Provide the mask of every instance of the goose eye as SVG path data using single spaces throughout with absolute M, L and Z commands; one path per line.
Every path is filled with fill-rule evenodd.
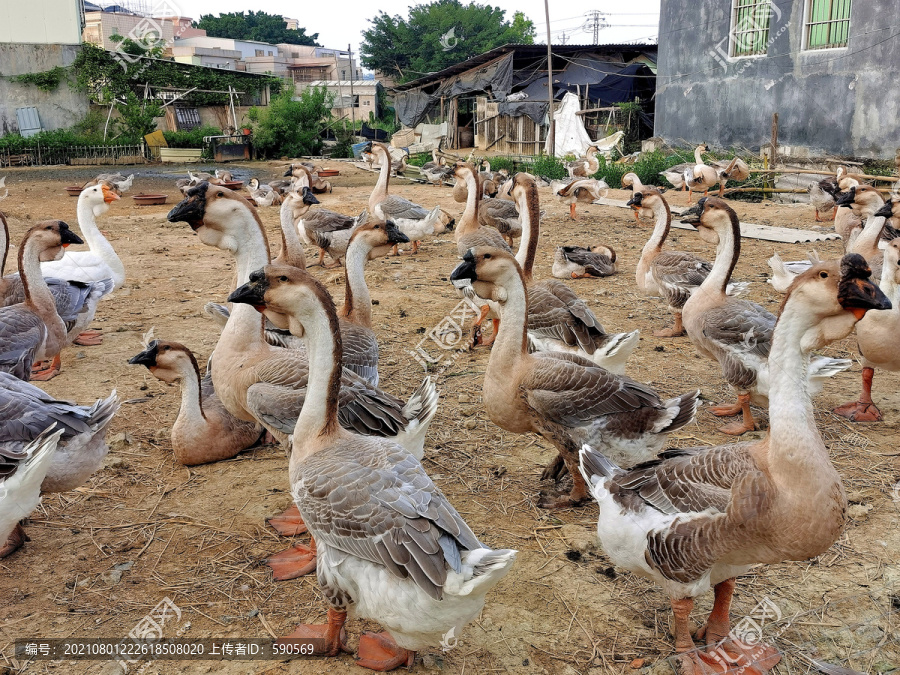
M 485 254 L 484 257 L 484 259 L 489 259 L 491 258 L 491 254 Z
M 829 275 L 828 274 L 827 272 L 823 271 L 818 275 L 823 279 L 827 279 Z
M 288 280 L 288 278 L 284 275 L 283 275 L 279 277 L 279 280 L 283 282 L 287 282 Z
M 170 350 L 170 346 L 166 346 L 168 345 L 162 347 L 162 351 L 168 351 Z

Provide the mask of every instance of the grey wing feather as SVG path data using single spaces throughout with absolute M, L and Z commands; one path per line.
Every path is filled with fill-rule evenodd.
M 434 599 L 441 600 L 448 566 L 460 565 L 460 552 L 482 547 L 475 535 L 437 487 L 431 481 L 418 461 L 399 446 L 381 443 L 373 447 L 354 441 L 343 443 L 335 453 L 315 453 L 300 465 L 299 481 L 294 494 L 299 510 L 318 541 L 326 546 L 385 567 L 398 578 L 410 578 Z
M 330 232 L 352 228 L 355 222 L 354 218 L 340 213 L 325 209 L 317 209 L 309 212 L 304 216 L 303 221 L 304 226 L 310 235 L 314 232 Z
M 379 351 L 377 339 L 373 331 L 363 326 L 357 325 L 352 322 L 341 320 L 340 325 L 343 347 L 342 363 L 344 367 L 356 373 L 368 381 L 374 386 L 378 386 L 378 373 Z
M 528 289 L 529 307 L 527 330 L 542 336 L 559 340 L 570 346 L 577 345 L 589 355 L 607 340 L 607 335 L 603 327 L 589 308 L 568 286 L 558 281 L 549 280 L 530 285 Z
M 747 352 L 763 358 L 768 358 L 776 317 L 756 303 L 744 300 L 733 300 L 720 307 L 710 310 L 704 314 L 703 333 L 711 340 L 726 348 L 740 346 Z
M 0 371 L 26 375 L 20 379 L 27 379 L 31 376 L 23 372 L 23 359 L 33 357 L 38 348 L 43 344 L 47 334 L 47 328 L 43 321 L 34 313 L 26 309 L 22 304 L 0 308 Z M 28 374 L 32 363 L 27 363 Z
M 656 392 L 650 388 L 627 377 L 613 374 L 585 358 L 572 354 L 557 352 L 542 352 L 534 355 L 536 359 L 535 366 L 521 385 L 526 400 L 534 410 L 553 422 L 565 425 L 577 425 L 602 416 L 622 413 L 633 414 L 648 408 L 655 411 L 663 409 L 662 402 Z
M 399 219 L 420 220 L 425 218 L 430 214 L 425 208 L 396 195 L 391 195 L 379 204 L 379 206 L 386 219 Z
M 690 253 L 674 251 L 665 251 L 656 257 L 651 265 L 652 274 L 670 306 L 677 308 L 683 307 L 693 290 L 701 285 L 712 269 L 711 263 Z

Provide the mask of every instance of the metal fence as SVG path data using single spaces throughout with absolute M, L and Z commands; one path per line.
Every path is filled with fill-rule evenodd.
M 74 165 L 126 165 L 141 164 L 149 159 L 144 144 L 130 145 L 50 147 L 36 143 L 34 145 L 14 151 L 7 149 L 0 149 L 0 167 L 55 165 L 63 164 Z

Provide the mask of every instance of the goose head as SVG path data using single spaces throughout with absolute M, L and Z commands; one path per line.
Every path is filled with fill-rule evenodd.
M 132 365 L 143 365 L 158 379 L 169 384 L 172 384 L 184 378 L 185 374 L 193 370 L 199 379 L 199 368 L 195 358 L 188 348 L 180 343 L 167 341 L 154 340 L 142 351 L 127 361 Z
M 879 217 L 889 218 L 893 217 L 895 213 L 900 214 L 900 202 L 895 201 L 891 196 L 874 214 L 874 216 Z
M 333 334 L 339 335 L 333 300 L 327 290 L 311 275 L 304 270 L 286 265 L 268 265 L 251 273 L 249 282 L 239 287 L 228 296 L 228 301 L 251 305 L 272 320 L 276 326 L 287 328 L 294 336 L 303 337 L 305 333 L 304 325 L 316 319 L 323 306 L 331 308 L 331 313 L 334 318 Z
M 609 246 L 600 244 L 601 245 L 595 245 L 588 247 L 588 250 L 594 253 L 605 256 L 609 258 L 611 262 L 615 263 L 617 254 L 613 248 Z
M 248 187 L 251 191 L 255 191 L 259 189 L 260 184 L 258 179 L 254 177 L 250 179 L 248 183 Z
M 848 206 L 865 216 L 873 215 L 882 208 L 884 204 L 884 200 L 876 189 L 867 185 L 853 186 L 848 190 L 840 195 L 836 201 L 837 206 Z
M 69 228 L 68 224 L 60 220 L 51 220 L 38 223 L 27 231 L 23 241 L 36 242 L 41 252 L 39 258 L 43 261 L 60 259 L 64 253 L 64 249 L 72 244 L 81 244 L 85 242 Z
M 464 254 L 462 262 L 452 271 L 450 278 L 451 282 L 469 282 L 480 297 L 493 299 L 501 303 L 505 302 L 508 296 L 507 289 L 519 284 L 524 287 L 523 273 L 514 256 L 500 249 L 488 246 L 478 246 L 470 249 Z
M 465 182 L 468 176 L 475 176 L 477 173 L 475 167 L 470 163 L 458 161 L 453 172 L 454 177 Z
M 627 205 L 640 214 L 644 216 L 645 211 L 655 212 L 660 207 L 665 208 L 665 204 L 660 190 L 652 187 L 648 187 L 638 186 L 635 190 L 632 198 L 628 200 Z
M 107 211 L 111 203 L 120 199 L 119 195 L 109 186 L 102 182 L 84 189 L 79 196 L 78 202 L 79 206 L 86 204 L 91 208 L 94 215 L 97 216 L 101 215 Z
M 298 189 L 294 189 L 287 192 L 283 197 L 282 208 L 286 208 L 291 209 L 292 217 L 295 223 L 307 213 L 312 205 L 320 204 L 320 202 L 315 196 L 310 188 L 306 186 L 303 186 Z
M 400 231 L 392 220 L 383 221 L 375 219 L 367 221 L 355 229 L 347 249 L 361 241 L 368 251 L 368 259 L 372 260 L 387 255 L 393 246 L 410 241 L 408 237 Z
M 849 334 L 857 322 L 870 310 L 885 310 L 891 308 L 891 303 L 878 286 L 871 281 L 871 271 L 865 259 L 859 254 L 849 254 L 840 259 L 817 263 L 808 270 L 797 276 L 788 290 L 780 312 L 779 322 L 787 322 L 791 324 L 793 339 L 799 338 L 801 348 L 807 352 L 824 346 Z
M 704 197 L 699 200 L 697 205 L 681 213 L 681 222 L 694 226 L 704 241 L 713 244 L 718 244 L 722 234 L 730 230 L 736 232 L 735 237 L 739 240 L 738 218 L 733 209 L 723 200 L 710 197 Z
M 237 242 L 246 223 L 241 217 L 235 217 L 245 214 L 256 219 L 255 211 L 247 201 L 229 189 L 204 182 L 188 190 L 185 198 L 169 212 L 167 218 L 169 222 L 186 222 L 198 235 L 204 244 L 231 251 L 237 250 Z

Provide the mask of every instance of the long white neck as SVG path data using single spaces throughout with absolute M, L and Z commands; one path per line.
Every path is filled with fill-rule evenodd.
M 887 255 L 884 255 L 882 270 L 879 286 L 883 292 L 891 302 L 892 306 L 890 312 L 897 313 L 900 309 L 900 284 L 898 284 L 898 276 L 900 276 L 900 269 L 897 264 L 893 263 L 891 258 Z M 875 312 L 876 315 L 888 312 Z
M 518 274 L 504 283 L 502 288 L 507 297 L 501 306 L 501 320 L 499 332 L 491 351 L 487 375 L 492 378 L 497 377 L 508 379 L 513 369 L 526 353 L 526 339 L 528 304 L 526 290 L 523 278 Z
M 196 428 L 207 425 L 207 421 L 203 411 L 201 392 L 200 377 L 198 372 L 194 367 L 193 363 L 185 363 L 179 361 L 178 366 L 181 376 L 181 404 L 178 416 L 192 428 Z
M 340 345 L 341 337 L 336 322 L 332 323 L 324 306 L 317 302 L 312 316 L 303 322 L 309 363 L 319 365 L 309 369 L 309 378 L 305 399 L 294 429 L 292 451 L 290 461 L 291 466 L 315 450 L 318 444 L 313 441 L 323 434 L 340 433 L 340 427 L 337 421 L 337 396 L 340 386 L 342 349 Z
M 701 149 L 699 146 L 695 148 L 695 153 L 694 153 L 696 164 L 704 164 L 701 151 Z
M 369 209 L 370 213 L 374 213 L 376 206 L 387 198 L 389 190 L 389 183 L 391 168 L 391 158 L 389 153 L 384 152 L 380 147 L 372 150 L 379 158 L 381 163 L 380 167 L 378 180 L 369 200 Z
M 479 227 L 478 216 L 478 211 L 480 199 L 479 189 L 479 182 L 474 172 L 465 171 L 465 180 L 467 188 L 467 195 L 466 204 L 458 226 L 456 232 L 456 241 L 464 235 L 476 231 Z
M 769 458 L 772 472 L 793 480 L 814 481 L 819 477 L 811 474 L 809 468 L 797 470 L 812 465 L 829 465 L 827 451 L 816 426 L 813 408 L 808 390 L 807 370 L 809 365 L 809 353 L 802 348 L 802 339 L 809 322 L 799 305 L 791 302 L 789 298 L 782 311 L 774 332 L 768 363 L 770 381 L 769 394 L 770 427 L 769 436 Z
M 93 206 L 84 198 L 80 196 L 77 208 L 77 219 L 83 236 L 91 251 L 102 259 L 112 271 L 113 275 L 114 288 L 119 289 L 125 281 L 125 268 L 110 242 L 104 237 L 97 226 Z
M 661 199 L 656 199 L 652 206 L 652 210 L 656 219 L 653 232 L 642 250 L 642 256 L 651 252 L 656 252 L 661 251 L 664 243 L 667 238 L 670 231 L 671 219 L 671 213 L 666 203 Z
M 233 229 L 233 236 L 229 237 L 228 249 L 233 253 L 236 263 L 236 282 L 237 286 L 247 283 L 251 273 L 269 264 L 270 260 L 268 243 L 261 227 L 249 212 L 240 208 L 232 217 L 239 221 Z M 235 340 L 243 349 L 248 346 L 265 342 L 263 333 L 264 317 L 252 306 L 241 303 L 233 306 L 230 316 L 222 333 L 221 342 Z
M 291 206 L 291 200 L 285 198 L 280 210 L 280 221 L 282 237 L 282 249 L 278 257 L 278 262 L 294 266 L 302 269 L 306 269 L 306 260 L 302 242 L 299 236 L 297 228 L 294 224 L 294 212 Z M 301 218 L 308 210 L 308 206 L 299 217 Z
M 710 293 L 725 294 L 725 290 L 738 259 L 740 250 L 740 238 L 736 237 L 733 227 L 722 228 L 718 233 L 719 239 L 717 247 L 715 260 L 712 270 L 700 286 L 700 294 Z
M 527 188 L 516 193 L 516 204 L 519 211 L 522 230 L 522 236 L 520 240 L 520 244 L 515 257 L 522 269 L 526 283 L 532 279 L 533 268 L 540 237 L 540 216 L 536 188 Z M 533 189 L 535 194 L 530 194 Z
M 884 227 L 885 217 L 876 217 L 873 213 L 868 215 L 862 231 L 856 239 L 852 247 L 852 252 L 857 252 L 867 258 L 877 255 L 879 253 L 878 244 L 882 230 Z
M 372 247 L 361 237 L 355 237 L 351 242 L 346 253 L 345 266 L 346 279 L 345 290 L 345 300 L 340 315 L 357 324 L 368 328 L 372 327 L 371 297 L 365 279 L 365 266 Z

